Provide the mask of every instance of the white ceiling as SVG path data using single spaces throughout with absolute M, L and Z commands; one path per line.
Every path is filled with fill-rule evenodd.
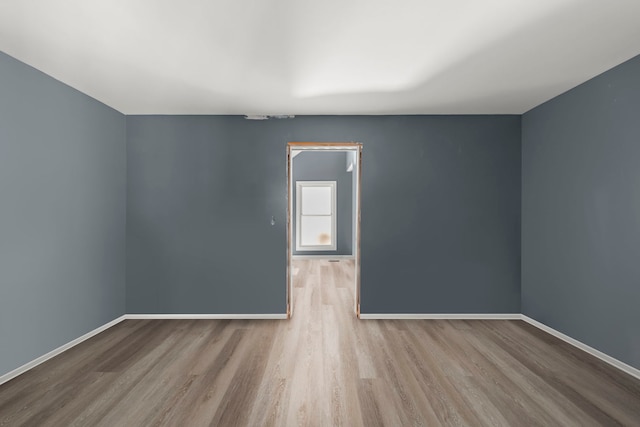
M 0 0 L 0 50 L 127 114 L 408 114 L 521 113 L 640 53 L 640 0 L 191 0 Z

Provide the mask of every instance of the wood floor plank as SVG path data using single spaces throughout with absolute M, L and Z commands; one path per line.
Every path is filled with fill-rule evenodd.
M 569 426 L 614 425 L 640 426 L 640 381 L 521 321 L 411 320 L 357 320 L 354 314 L 354 261 L 304 260 L 294 260 L 294 316 L 289 320 L 127 320 L 0 386 L 0 426 L 102 426 L 125 425 L 166 426 L 377 426 L 434 425 L 461 426 L 564 425 Z
M 532 375 L 530 371 L 518 359 L 513 357 L 497 342 L 493 340 L 495 334 L 482 334 L 482 328 L 476 327 L 473 334 L 469 334 L 468 341 L 477 348 L 485 348 L 484 356 L 499 370 L 512 380 L 513 387 L 518 389 L 518 393 L 529 398 L 528 404 L 534 408 L 537 418 L 541 419 L 547 425 L 558 423 L 562 425 L 584 425 L 590 421 L 579 408 L 536 375 Z M 494 323 L 487 327 L 486 332 L 502 326 Z
M 375 398 L 375 394 L 372 383 L 377 380 L 367 378 L 358 380 L 358 399 L 359 397 L 363 424 L 366 426 L 384 426 L 383 411 Z

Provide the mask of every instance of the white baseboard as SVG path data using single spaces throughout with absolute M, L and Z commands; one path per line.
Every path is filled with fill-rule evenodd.
M 640 379 L 640 370 L 614 358 L 569 336 L 558 331 L 523 314 L 522 314 L 520 319 L 574 346 L 579 349 L 584 351 L 592 355 L 614 367 L 636 378 Z
M 124 316 L 126 319 L 137 320 L 151 319 L 158 320 L 194 320 L 198 319 L 205 320 L 235 320 L 274 319 L 287 319 L 286 313 L 281 314 L 277 313 L 275 314 L 128 314 Z
M 35 367 L 73 347 L 88 339 L 125 320 L 126 316 L 123 315 L 81 336 L 25 364 L 1 376 L 0 377 L 0 385 Z
M 360 319 L 377 319 L 382 320 L 386 319 L 390 320 L 431 319 L 435 320 L 439 319 L 460 320 L 522 320 L 592 355 L 614 367 L 636 378 L 640 379 L 640 370 L 606 354 L 550 327 L 523 314 L 516 313 L 512 314 L 440 314 L 376 314 L 360 313 Z
M 307 259 L 330 260 L 332 259 L 341 260 L 355 259 L 356 258 L 352 255 L 292 255 L 292 259 L 297 260 Z
M 124 320 L 132 319 L 287 319 L 286 313 L 281 314 L 126 314 L 115 319 L 41 356 L 5 374 L 0 376 L 0 385 L 54 357 L 113 326 Z
M 385 313 L 379 314 L 360 313 L 360 319 L 396 319 L 401 320 L 422 319 L 479 320 L 522 320 L 592 355 L 614 367 L 640 380 L 640 369 L 633 367 L 558 331 L 523 314 L 498 313 L 494 314 L 481 313 L 477 314 L 389 314 Z M 287 319 L 287 314 L 126 314 L 115 319 L 17 368 L 5 374 L 0 376 L 0 385 L 54 357 L 86 340 L 127 319 L 229 319 L 233 320 L 270 319 Z
M 487 313 L 467 314 L 463 313 L 457 314 L 439 313 L 427 314 L 390 314 L 384 313 L 380 314 L 368 313 L 360 313 L 360 319 L 376 319 L 380 320 L 387 319 L 408 320 L 412 319 L 445 320 L 520 320 L 522 316 L 518 313 Z

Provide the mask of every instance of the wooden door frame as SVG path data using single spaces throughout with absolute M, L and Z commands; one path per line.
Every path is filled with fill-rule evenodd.
M 360 318 L 361 269 L 361 252 L 360 247 L 361 237 L 361 191 L 362 169 L 362 154 L 363 144 L 358 142 L 289 142 L 286 149 L 287 163 L 287 220 L 286 224 L 287 234 L 287 256 L 286 279 L 286 301 L 287 319 L 292 318 L 293 308 L 292 300 L 293 288 L 293 283 L 291 269 L 293 247 L 292 244 L 292 228 L 293 200 L 292 193 L 293 189 L 292 174 L 292 150 L 319 151 L 355 151 L 357 154 L 356 166 L 357 170 L 356 201 L 356 224 L 355 241 L 353 245 L 355 252 L 355 304 L 354 309 L 356 317 Z

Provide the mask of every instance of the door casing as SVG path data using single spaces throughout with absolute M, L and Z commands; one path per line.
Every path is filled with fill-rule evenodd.
M 286 296 L 287 318 L 291 318 L 293 314 L 293 279 L 291 270 L 293 246 L 292 235 L 293 196 L 292 155 L 292 150 L 307 151 L 355 151 L 357 159 L 354 172 L 357 178 L 356 193 L 356 211 L 354 251 L 355 268 L 354 281 L 354 292 L 355 296 L 354 313 L 360 319 L 361 269 L 361 253 L 360 249 L 361 237 L 361 192 L 362 170 L 362 154 L 363 144 L 359 142 L 288 142 L 286 151 L 287 161 L 287 256 L 286 279 Z

